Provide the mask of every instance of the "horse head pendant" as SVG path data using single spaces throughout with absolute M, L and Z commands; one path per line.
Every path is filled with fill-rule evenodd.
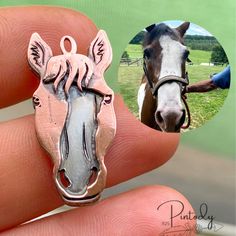
M 101 193 L 105 186 L 107 172 L 104 163 L 104 156 L 109 145 L 114 137 L 116 128 L 116 120 L 113 106 L 114 94 L 112 90 L 108 87 L 104 79 L 103 74 L 110 64 L 112 59 L 112 50 L 109 41 L 105 32 L 100 30 L 95 38 L 92 42 L 89 48 L 88 56 L 77 54 L 77 45 L 73 38 L 69 36 L 64 36 L 61 40 L 60 45 L 63 55 L 53 56 L 51 49 L 36 32 L 31 37 L 28 49 L 28 61 L 33 70 L 39 74 L 40 78 L 40 84 L 33 96 L 33 103 L 35 110 L 35 123 L 37 136 L 39 141 L 42 146 L 50 155 L 54 164 L 53 173 L 56 186 L 59 192 L 66 204 L 77 206 L 93 202 L 99 199 Z M 67 51 L 65 47 L 65 41 L 69 41 L 71 45 L 71 50 Z

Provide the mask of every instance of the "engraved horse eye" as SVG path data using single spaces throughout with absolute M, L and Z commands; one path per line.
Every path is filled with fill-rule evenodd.
M 41 107 L 40 101 L 38 97 L 34 96 L 33 96 L 32 100 L 34 109 L 35 109 L 35 107 L 38 107 L 36 106 Z
M 104 104 L 110 104 L 112 100 L 112 96 L 110 95 L 106 95 L 104 99 Z

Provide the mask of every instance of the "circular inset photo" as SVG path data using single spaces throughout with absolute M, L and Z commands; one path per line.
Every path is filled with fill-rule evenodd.
M 230 68 L 227 56 L 224 50 L 215 37 L 205 29 L 193 23 L 174 20 L 152 24 L 143 29 L 131 39 L 123 53 L 120 62 L 118 79 L 120 87 L 120 92 L 131 112 L 144 124 L 154 129 L 166 132 L 183 132 L 200 127 L 207 121 L 211 119 L 221 108 L 227 95 L 230 84 Z

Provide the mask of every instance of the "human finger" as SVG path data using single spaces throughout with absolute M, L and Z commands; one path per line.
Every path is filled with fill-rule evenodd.
M 69 35 L 75 38 L 78 42 L 78 52 L 82 54 L 86 54 L 90 43 L 95 37 L 97 33 L 97 29 L 93 22 L 81 13 L 68 9 L 60 7 L 32 6 L 28 7 L 10 7 L 0 8 L 0 51 L 1 55 L 0 62 L 1 67 L 0 80 L 0 87 L 1 91 L 0 96 L 0 108 L 2 108 L 19 102 L 31 97 L 38 85 L 39 81 L 37 77 L 30 71 L 27 59 L 27 48 L 32 33 L 37 32 L 44 38 L 51 47 L 55 55 L 61 54 L 59 44 L 61 38 L 65 35 Z
M 176 233 L 183 235 L 187 235 L 191 236 L 195 235 L 195 220 L 191 217 L 187 217 L 191 211 L 193 217 L 194 211 L 186 198 L 176 191 L 170 188 L 163 186 L 149 186 L 133 190 L 104 200 L 95 205 L 80 208 L 55 215 L 15 228 L 2 234 L 3 235 L 45 235 L 132 235 L 168 235 Z
M 0 156 L 0 184 L 1 188 L 0 203 L 0 229 L 8 228 L 26 221 L 45 213 L 63 204 L 54 186 L 52 175 L 52 167 L 50 159 L 45 151 L 39 145 L 35 132 L 33 115 L 0 124 L 0 145 L 1 149 Z M 146 127 L 137 120 L 133 116 L 124 105 L 120 97 L 115 97 L 115 110 L 117 118 L 117 133 L 113 142 L 105 158 L 105 162 L 108 171 L 107 182 L 107 187 L 117 184 L 158 167 L 167 161 L 174 153 L 178 144 L 179 134 L 167 134 L 161 133 Z

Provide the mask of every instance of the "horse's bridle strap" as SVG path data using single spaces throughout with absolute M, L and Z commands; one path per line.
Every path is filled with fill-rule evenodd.
M 186 90 L 186 87 L 189 83 L 188 73 L 186 71 L 185 76 L 185 78 L 183 78 L 179 76 L 173 75 L 169 75 L 159 78 L 158 82 L 157 82 L 154 87 L 152 80 L 149 76 L 147 68 L 145 58 L 145 54 L 143 57 L 143 70 L 151 90 L 153 96 L 156 97 L 158 92 L 158 90 L 163 84 L 171 82 L 176 82 L 181 84 L 182 89 L 181 93 L 181 97 L 183 101 L 187 112 L 188 118 L 187 124 L 181 126 L 182 129 L 187 129 L 190 125 L 191 121 L 191 117 L 190 112 L 187 101 L 186 100 L 187 98 L 185 94 Z
M 188 73 L 186 73 L 186 77 L 184 78 L 178 76 L 172 75 L 170 75 L 160 78 L 158 82 L 157 83 L 154 88 L 151 88 L 151 89 L 153 96 L 156 96 L 159 88 L 164 84 L 167 83 L 172 82 L 176 82 L 181 83 L 181 84 L 183 88 L 181 92 L 181 97 L 185 106 L 188 118 L 187 124 L 186 124 L 181 127 L 183 129 L 187 129 L 190 125 L 191 121 L 191 117 L 189 108 L 186 100 L 187 98 L 185 94 L 185 87 L 189 84 Z
M 152 88 L 151 89 L 153 96 L 156 96 L 159 88 L 164 84 L 166 83 L 173 82 L 177 82 L 182 84 L 184 88 L 185 87 L 189 84 L 188 76 L 186 72 L 186 77 L 184 78 L 178 76 L 172 75 L 168 75 L 159 79 L 155 86 Z
M 149 85 L 153 96 L 157 96 L 158 89 L 164 84 L 170 82 L 176 82 L 181 83 L 182 87 L 185 88 L 189 83 L 188 74 L 186 71 L 185 78 L 183 78 L 179 76 L 173 75 L 169 75 L 159 78 L 158 81 L 154 87 L 154 85 L 150 77 L 149 76 L 146 63 L 145 54 L 143 57 L 143 67 L 144 73 L 148 82 Z M 181 92 L 184 93 L 184 91 Z

